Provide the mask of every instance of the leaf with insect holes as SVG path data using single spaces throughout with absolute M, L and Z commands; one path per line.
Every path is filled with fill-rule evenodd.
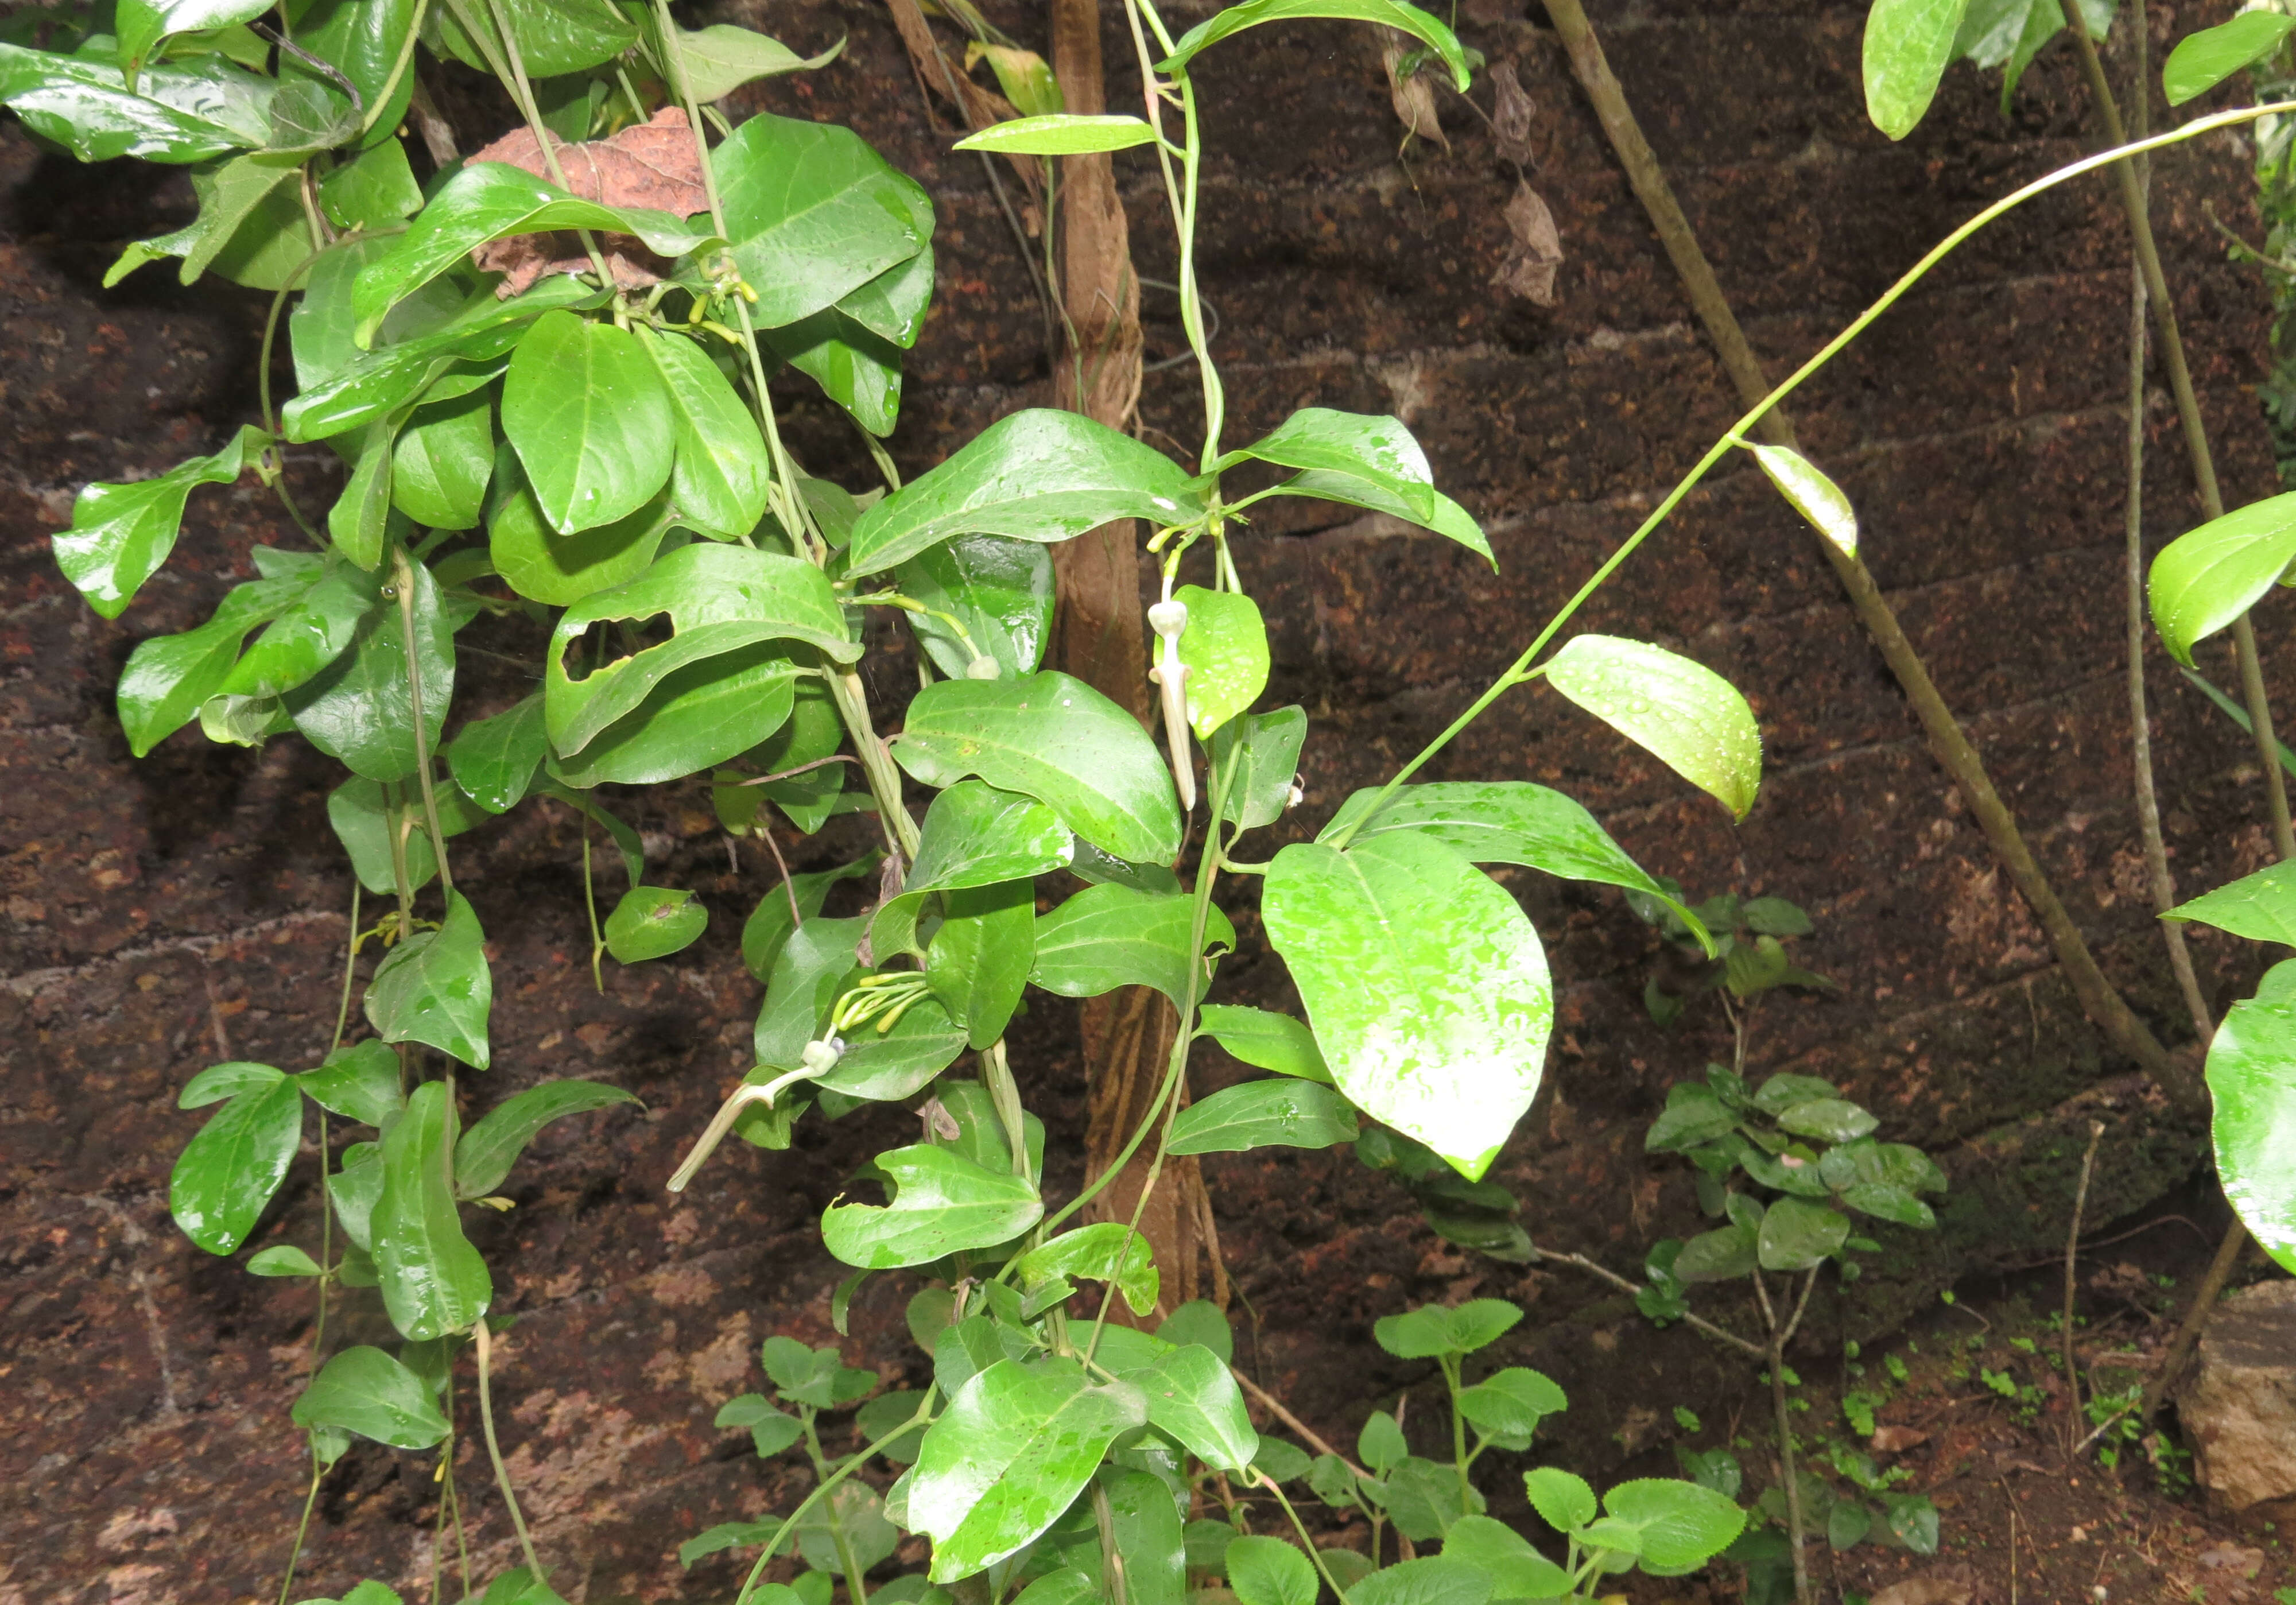
M 1043 1203 L 1028 1178 L 989 1171 L 947 1149 L 922 1143 L 879 1155 L 873 1163 L 893 1194 L 887 1206 L 833 1202 L 823 1215 L 822 1229 L 825 1246 L 840 1260 L 863 1269 L 890 1269 L 924 1264 L 964 1249 L 985 1248 L 1009 1241 L 1042 1217 Z

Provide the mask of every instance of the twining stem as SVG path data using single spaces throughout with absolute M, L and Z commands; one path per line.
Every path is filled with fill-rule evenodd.
M 1273 1478 L 1255 1469 L 1248 1469 L 1247 1477 L 1275 1497 L 1299 1535 L 1303 1547 L 1337 1600 L 1347 1601 L 1348 1593 L 1330 1570 L 1321 1550 L 1316 1546 L 1293 1506 Z
M 316 1445 L 311 1447 L 312 1472 L 279 1595 L 278 1605 L 287 1605 L 324 1473 Z
M 867 1605 L 864 1568 L 859 1563 L 844 1523 L 836 1519 L 833 1511 L 828 1523 L 849 1593 L 849 1605 Z M 827 1460 L 821 1448 L 817 1429 L 817 1411 L 811 1406 L 800 1406 L 801 1423 L 808 1453 L 817 1478 L 827 1477 Z
M 2207 436 L 2150 218 L 2148 201 L 2138 160 L 2122 159 L 2113 164 L 2160 348 L 2206 518 L 2211 521 L 2223 516 L 2225 508 Z M 2245 612 L 2234 624 L 2233 632 L 2243 692 L 2264 782 L 2276 848 L 2283 860 L 2296 859 L 2296 831 L 2292 831 L 2286 787 L 2280 766 L 2252 624 Z M 2061 0 L 2109 145 L 2128 145 L 2120 109 L 2076 0 Z M 2140 77 L 2140 91 L 2150 94 Z
M 784 1538 L 792 1536 L 811 1510 L 883 1447 L 914 1429 L 931 1421 L 937 1387 L 929 1383 L 914 1416 L 877 1438 L 867 1443 L 822 1479 L 788 1519 L 783 1522 L 765 1545 L 735 1598 L 734 1605 L 747 1605 L 768 1564 L 775 1559 Z
M 605 946 L 599 924 L 594 880 L 594 870 L 588 816 L 578 810 L 578 817 L 581 820 L 583 885 L 591 942 L 590 958 L 594 988 L 600 995 L 603 994 L 602 960 Z
M 1365 1480 L 1374 1480 L 1369 1473 L 1350 1461 L 1335 1447 L 1308 1426 L 1276 1397 L 1238 1367 L 1232 1364 L 1228 1368 L 1243 1390 L 1319 1454 L 1328 1455 L 1338 1461 L 1354 1475 Z
M 413 736 L 424 817 L 443 893 L 450 906 L 454 893 L 446 843 L 437 804 L 424 707 L 421 655 L 414 610 L 414 577 L 413 567 L 403 547 L 394 553 L 394 577 L 401 621 Z
M 1788 1518 L 1790 1547 L 1798 1605 L 1816 1605 L 1806 1558 L 1806 1527 L 1800 1491 L 1784 1354 L 1807 1305 L 1817 1274 L 1816 1268 L 1808 1273 L 1799 1301 L 1790 1318 L 1781 1326 L 1759 1268 L 1752 1276 L 1759 1304 L 1771 1338 L 1766 1354 L 1782 1468 L 1782 1480 Z
M 498 1445 L 490 1398 L 491 1335 L 487 1321 L 481 1316 L 474 1324 L 478 1394 L 482 1430 L 489 1459 L 528 1566 L 537 1581 L 546 1581 L 546 1574 L 539 1561 Z
M 2092 1119 L 2089 1128 L 2089 1141 L 2084 1155 L 2064 1253 L 2063 1290 L 2061 1325 L 2062 1355 L 2068 1387 L 2067 1445 L 2075 1441 L 2081 1418 L 2080 1384 L 2074 1344 L 2074 1322 L 2077 1282 L 2078 1245 L 2096 1152 L 2105 1129 L 2103 1122 Z
M 409 70 L 422 24 L 425 20 L 430 0 L 417 0 L 406 36 L 389 77 L 379 93 L 366 108 L 361 122 L 360 134 L 362 137 L 372 131 L 394 97 L 402 79 Z

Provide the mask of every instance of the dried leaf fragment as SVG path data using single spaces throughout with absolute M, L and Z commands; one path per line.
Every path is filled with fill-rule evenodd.
M 1496 109 L 1491 120 L 1496 149 L 1501 157 L 1521 167 L 1535 160 L 1531 139 L 1534 107 L 1530 97 L 1519 82 L 1513 62 L 1502 61 L 1491 68 L 1490 76 L 1495 90 Z
M 1428 77 L 1414 70 L 1408 78 L 1399 76 L 1399 70 L 1406 56 L 1420 53 L 1400 33 L 1389 29 L 1390 42 L 1383 48 L 1382 61 L 1389 83 L 1391 104 L 1408 134 L 1434 142 L 1448 152 L 1449 143 L 1440 127 L 1432 85 Z
M 660 111 L 650 122 L 624 129 L 606 141 L 571 143 L 551 136 L 570 193 L 612 207 L 652 209 L 685 217 L 707 209 L 708 201 L 693 134 L 683 110 L 672 107 Z M 505 299 L 521 293 L 545 275 L 588 270 L 590 260 L 573 233 L 562 231 L 494 240 L 472 252 L 478 267 L 506 274 L 496 293 Z M 660 282 L 654 265 L 660 261 L 635 237 L 605 233 L 597 242 L 618 285 L 627 291 Z M 533 131 L 520 127 L 473 154 L 470 162 L 499 162 L 543 178 L 551 177 Z
M 1555 275 L 1564 258 L 1557 229 L 1545 201 L 1525 182 L 1520 182 L 1515 194 L 1503 213 L 1512 240 L 1508 251 L 1490 280 L 1490 284 L 1545 307 L 1555 304 Z
M 1869 1446 L 1877 1453 L 1896 1454 L 1928 1442 L 1929 1434 L 1918 1429 L 1906 1426 L 1883 1425 L 1877 1428 L 1871 1437 Z

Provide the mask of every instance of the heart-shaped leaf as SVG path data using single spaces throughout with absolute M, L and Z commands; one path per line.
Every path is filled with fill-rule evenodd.
M 992 1247 L 1024 1232 L 1042 1216 L 1043 1205 L 1029 1178 L 984 1168 L 947 1148 L 922 1143 L 879 1155 L 874 1164 L 893 1195 L 888 1206 L 832 1203 L 822 1217 L 824 1244 L 838 1259 L 863 1269 L 881 1270 L 924 1264 L 963 1249 Z
M 449 895 L 446 917 L 438 929 L 404 938 L 384 958 L 368 988 L 365 1009 L 370 1021 L 386 1043 L 420 1042 L 482 1070 L 489 1064 L 488 1023 L 493 987 L 480 921 L 468 901 L 459 892 Z
M 330 1427 L 405 1449 L 428 1449 L 443 1440 L 450 1429 L 428 1385 L 404 1363 L 376 1347 L 361 1345 L 332 1355 L 291 1408 L 291 1421 L 304 1429 Z

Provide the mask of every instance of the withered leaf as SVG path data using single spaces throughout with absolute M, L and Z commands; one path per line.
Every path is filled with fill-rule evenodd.
M 605 141 L 569 143 L 552 135 L 552 145 L 571 194 L 608 206 L 660 210 L 684 217 L 707 209 L 708 200 L 693 136 L 683 110 L 665 107 L 647 124 L 627 127 Z M 586 271 L 592 264 L 575 233 L 561 231 L 494 240 L 472 252 L 478 267 L 506 274 L 496 293 L 505 299 L 520 294 L 547 274 Z M 660 282 L 659 258 L 633 236 L 603 233 L 597 242 L 618 285 L 627 291 Z M 551 177 L 534 132 L 520 127 L 472 155 L 470 162 L 500 162 L 543 178 Z
M 1877 1453 L 1892 1454 L 1900 1453 L 1926 1442 L 1929 1437 L 1927 1432 L 1913 1427 L 1894 1425 L 1882 1425 L 1871 1436 L 1869 1446 Z
M 1398 32 L 1389 29 L 1392 41 L 1383 48 L 1382 60 L 1390 87 L 1391 105 L 1409 134 L 1439 143 L 1447 152 L 1450 145 L 1439 124 L 1432 84 L 1427 76 L 1415 71 L 1407 78 L 1398 76 L 1398 68 L 1414 49 Z
M 1515 66 L 1510 61 L 1500 61 L 1491 69 L 1490 75 L 1495 93 L 1496 109 L 1491 120 L 1497 152 L 1505 159 L 1520 166 L 1531 163 L 1535 158 L 1532 145 L 1533 102 L 1518 80 Z
M 1554 305 L 1556 273 L 1564 258 L 1558 232 L 1546 204 L 1527 182 L 1521 182 L 1503 215 L 1512 240 L 1507 253 L 1489 282 L 1491 285 L 1546 307 Z

